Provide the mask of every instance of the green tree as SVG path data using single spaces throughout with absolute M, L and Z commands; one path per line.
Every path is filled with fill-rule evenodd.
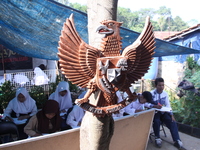
M 157 22 L 161 32 L 162 30 L 163 32 L 164 27 L 166 23 L 166 18 L 163 16 L 161 16 L 159 17 Z
M 87 11 L 87 6 L 86 5 L 82 5 L 77 3 L 70 3 L 69 6 L 73 8 L 81 11 L 86 13 Z
M 159 32 L 160 31 L 164 31 L 169 30 L 170 26 L 170 21 L 169 21 L 171 17 L 171 12 L 170 8 L 168 8 L 165 6 L 161 6 L 156 12 L 158 17 L 157 20 L 158 25 L 160 28 Z
M 175 117 L 177 120 L 178 121 L 185 124 L 191 125 L 191 126 L 200 128 L 200 91 L 198 90 L 200 87 L 200 80 L 199 76 L 200 70 L 200 66 L 198 66 L 197 62 L 192 58 L 194 57 L 188 57 L 186 61 L 186 67 L 184 71 L 184 77 L 183 79 L 187 80 L 194 84 L 194 85 L 196 89 L 194 90 L 181 90 L 184 95 L 179 99 L 177 99 L 173 100 L 172 105 L 172 107 L 175 112 Z
M 64 5 L 69 6 L 69 1 L 67 0 L 53 0 Z
M 136 24 L 129 29 L 139 32 L 142 32 L 143 29 L 145 24 L 146 17 L 149 16 L 151 20 L 151 22 L 152 22 L 155 15 L 155 10 L 152 8 L 144 8 L 142 9 L 138 10 L 140 11 L 133 12 L 137 14 L 138 14 L 139 18 L 138 16 L 138 20 Z
M 0 108 L 5 109 L 7 106 L 10 100 L 11 100 L 15 97 L 16 89 L 12 84 L 10 81 L 5 81 L 0 87 L 0 104 L 1 104 Z
M 187 28 L 189 28 L 188 24 L 182 20 L 179 16 L 177 16 L 173 19 L 172 24 L 172 31 L 181 31 Z
M 132 11 L 128 8 L 118 7 L 117 17 L 117 21 L 122 22 L 123 22 L 122 26 L 130 29 L 131 27 L 136 26 L 137 23 L 138 25 L 138 21 L 139 17 L 138 13 L 136 13 L 130 12 Z
M 131 9 L 122 7 L 118 7 L 117 14 L 117 21 L 122 22 L 123 22 L 123 25 L 122 26 L 137 32 L 141 32 L 143 29 L 146 17 L 149 16 L 153 25 L 154 29 L 154 31 L 180 31 L 185 29 L 189 27 L 187 23 L 182 20 L 181 17 L 177 16 L 174 19 L 172 16 L 171 9 L 166 7 L 167 6 L 162 6 L 157 10 L 156 10 L 152 8 L 143 8 L 137 11 L 131 11 Z M 84 12 L 87 12 L 87 6 L 76 3 L 69 3 L 69 1 L 67 0 L 56 0 L 56 1 L 73 8 Z M 197 24 L 194 19 L 193 24 L 195 23 Z
M 143 8 L 138 11 L 137 12 L 139 15 L 141 23 L 142 21 L 143 23 L 148 15 L 151 19 L 153 19 L 156 13 L 156 10 L 152 8 Z

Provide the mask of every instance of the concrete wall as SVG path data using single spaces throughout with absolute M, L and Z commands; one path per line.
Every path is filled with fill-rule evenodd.
M 178 85 L 183 78 L 183 75 L 185 64 L 179 63 L 172 61 L 159 61 L 158 76 L 159 77 L 160 77 L 164 78 L 165 82 L 165 84 L 169 87 L 173 89 L 176 89 Z
M 115 128 L 114 135 L 112 138 L 110 145 L 110 150 L 144 150 L 146 149 L 150 131 L 151 126 L 153 117 L 154 115 L 154 110 L 149 110 L 137 114 L 124 117 L 115 121 Z M 32 138 L 24 140 L 12 142 L 0 145 L 0 149 L 5 150 L 67 150 L 79 150 L 79 129 L 73 129 L 71 130 L 59 132 L 52 134 L 39 137 Z

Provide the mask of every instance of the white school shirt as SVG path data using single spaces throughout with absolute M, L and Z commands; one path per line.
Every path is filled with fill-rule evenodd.
M 146 104 L 141 104 L 138 99 L 136 101 L 132 102 L 131 101 L 131 105 L 130 103 L 129 105 L 125 107 L 125 112 L 131 115 L 131 114 L 135 114 L 135 111 L 138 110 L 144 110 L 144 107 L 148 104 L 144 103 Z
M 153 100 L 153 101 L 158 102 L 162 105 L 166 107 L 171 108 L 170 102 L 169 99 L 167 92 L 163 91 L 163 92 L 159 94 L 159 92 L 158 94 L 156 89 L 152 90 L 151 92 Z
M 72 128 L 76 128 L 80 126 L 78 126 L 79 122 L 81 122 L 83 117 L 85 113 L 85 112 L 82 108 L 77 105 L 74 105 L 73 109 L 72 110 L 69 114 L 66 121 L 66 124 L 70 125 Z
M 72 110 L 69 114 L 66 121 L 66 124 L 70 125 L 72 128 L 75 128 L 80 127 L 78 126 L 79 122 L 81 122 L 83 117 L 85 113 L 85 110 L 78 106 L 79 105 L 74 105 Z M 84 91 L 79 95 L 78 99 L 80 99 L 84 97 L 86 93 L 86 91 Z
M 16 97 L 10 101 L 7 107 L 4 112 L 3 119 L 7 116 L 9 116 L 10 117 L 12 110 L 16 113 L 17 117 L 20 114 L 26 114 L 31 113 L 30 116 L 32 116 L 36 114 L 37 112 L 37 108 L 35 100 L 31 98 L 28 92 L 25 88 L 21 87 L 16 90 Z M 19 102 L 17 98 L 20 93 L 24 95 L 26 100 L 23 102 Z
M 125 112 L 124 108 L 122 109 L 121 110 L 120 108 L 119 113 L 115 113 L 115 115 L 113 112 L 112 116 L 115 118 L 120 117 L 122 117 L 124 112 Z M 116 102 L 121 103 L 119 102 L 123 101 L 123 99 L 120 92 L 118 91 L 117 90 L 116 94 L 118 98 L 118 101 Z

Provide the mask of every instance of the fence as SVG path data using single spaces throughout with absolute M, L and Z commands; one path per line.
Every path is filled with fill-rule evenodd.
M 8 73 L 3 76 L 5 77 L 1 77 L 0 82 L 2 85 L 5 81 L 10 81 L 14 87 L 18 88 L 19 87 L 24 87 L 28 90 L 30 90 L 31 87 L 35 85 L 35 75 L 34 71 L 30 71 L 28 72 L 24 72 Z M 46 84 L 42 84 L 39 86 L 44 86 L 44 90 L 47 91 L 48 91 L 48 87 L 49 83 L 57 82 L 56 81 L 56 77 L 58 74 L 59 73 L 57 69 L 53 69 L 51 70 L 45 70 L 43 71 L 46 75 L 48 79 L 48 83 Z M 40 79 L 44 78 L 43 74 L 41 74 Z

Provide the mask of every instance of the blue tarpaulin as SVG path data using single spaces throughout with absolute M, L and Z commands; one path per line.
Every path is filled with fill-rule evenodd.
M 62 28 L 64 22 L 70 15 L 72 12 L 74 15 L 74 19 L 76 28 L 78 32 L 84 41 L 88 43 L 87 17 L 87 14 L 69 7 L 60 4 L 51 0 L 1 0 L 0 5 L 0 43 L 9 49 L 18 53 L 22 55 L 44 59 L 54 60 L 58 60 L 57 52 L 58 42 L 59 38 Z M 199 53 L 199 51 L 157 39 L 156 40 L 156 47 L 154 57 L 184 54 Z M 132 43 L 136 40 L 139 35 L 139 33 L 133 31 L 122 27 L 120 33 L 123 39 L 122 42 L 123 43 L 122 48 L 124 48 Z
M 170 40 L 170 43 L 172 43 L 182 46 L 186 47 L 190 47 L 192 48 L 200 51 L 200 27 L 196 27 L 198 28 L 195 28 L 195 30 L 189 30 L 187 34 L 185 33 L 184 32 L 181 36 L 181 34 L 177 37 L 173 38 L 175 39 Z M 176 62 L 183 63 L 185 62 L 188 56 L 189 55 L 172 55 L 174 56 L 160 57 L 160 59 L 158 60 L 163 61 L 172 61 Z M 196 61 L 200 60 L 200 54 L 194 54 L 193 57 L 195 61 Z

